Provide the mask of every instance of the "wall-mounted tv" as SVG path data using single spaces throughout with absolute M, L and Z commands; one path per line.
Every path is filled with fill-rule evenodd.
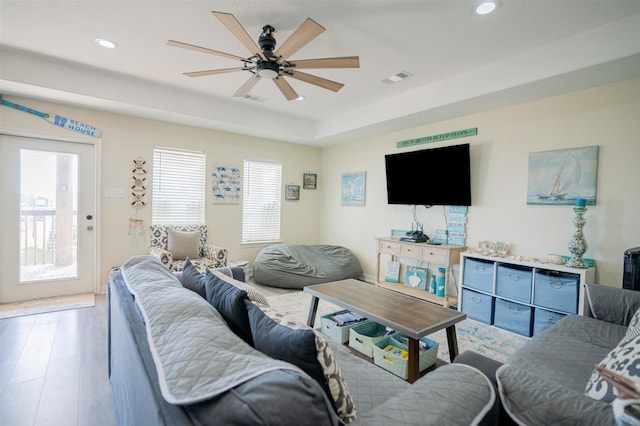
M 429 206 L 436 205 L 471 206 L 470 165 L 469 143 L 457 145 L 385 155 L 387 194 L 388 204 L 423 205 Z

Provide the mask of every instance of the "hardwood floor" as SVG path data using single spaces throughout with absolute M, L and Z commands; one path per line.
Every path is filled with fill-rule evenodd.
M 106 304 L 104 295 L 97 295 L 95 307 L 85 308 L 5 319 L 0 320 L 0 424 L 9 426 L 36 425 L 89 425 L 106 426 L 117 425 L 108 380 L 106 338 Z

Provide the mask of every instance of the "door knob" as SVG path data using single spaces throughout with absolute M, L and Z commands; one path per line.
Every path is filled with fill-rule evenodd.
M 86 218 L 88 220 L 92 220 L 93 216 L 91 215 L 87 215 Z

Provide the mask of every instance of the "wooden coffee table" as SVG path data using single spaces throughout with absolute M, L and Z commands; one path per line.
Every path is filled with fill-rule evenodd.
M 353 279 L 349 279 L 304 287 L 304 292 L 311 294 L 312 298 L 307 323 L 310 327 L 314 325 L 319 299 L 325 300 L 352 311 L 393 329 L 409 337 L 408 354 L 408 381 L 412 383 L 419 378 L 419 339 L 442 329 L 446 329 L 450 358 L 451 362 L 457 356 L 458 350 L 455 324 L 462 321 L 466 318 L 466 314 L 436 305 L 429 302 L 382 288 Z

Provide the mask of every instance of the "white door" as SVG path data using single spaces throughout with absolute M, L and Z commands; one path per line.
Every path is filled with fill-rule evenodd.
M 0 281 L 0 303 L 94 292 L 96 263 L 95 254 L 95 145 L 90 143 L 70 142 L 10 135 L 0 135 L 0 270 L 2 274 Z

